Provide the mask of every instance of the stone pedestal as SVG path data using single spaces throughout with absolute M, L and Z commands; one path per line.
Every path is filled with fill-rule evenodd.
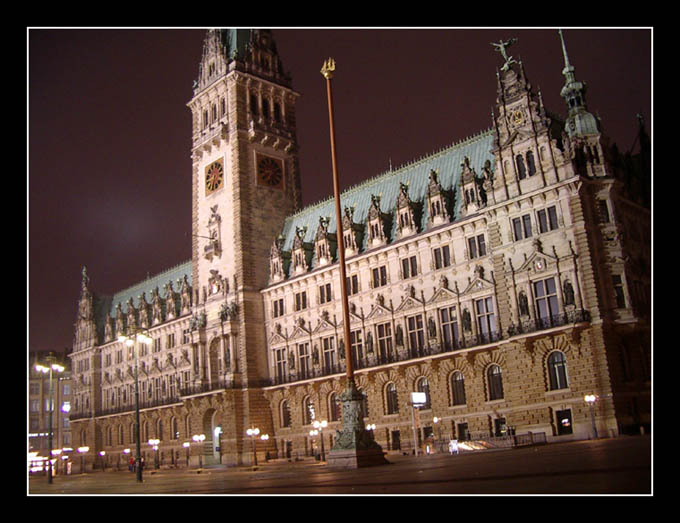
M 365 429 L 363 425 L 361 406 L 363 399 L 363 394 L 357 390 L 353 381 L 349 380 L 347 388 L 340 398 L 343 403 L 343 429 L 336 432 L 335 444 L 328 454 L 328 466 L 332 468 L 348 468 L 352 469 L 361 467 L 388 464 L 381 446 L 374 440 L 372 432 Z

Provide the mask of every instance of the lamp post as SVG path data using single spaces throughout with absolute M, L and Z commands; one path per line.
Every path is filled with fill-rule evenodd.
M 85 454 L 89 451 L 89 447 L 87 446 L 82 446 L 77 449 L 78 453 L 82 454 L 81 455 L 81 473 L 85 472 Z
M 253 427 L 246 430 L 246 434 L 252 438 L 253 458 L 253 466 L 257 466 L 256 445 L 256 438 L 259 433 L 260 433 L 260 429 L 256 427 Z
M 157 439 L 150 439 L 149 438 L 148 443 L 152 448 L 154 451 L 154 468 L 157 469 L 159 468 L 158 455 L 158 446 L 161 440 Z
M 49 353 L 44 360 L 48 365 L 36 364 L 35 368 L 38 372 L 49 373 L 48 420 L 48 483 L 52 483 L 53 479 L 52 474 L 52 457 L 53 435 L 52 425 L 53 399 L 53 372 L 57 372 L 60 373 L 64 371 L 64 367 L 56 363 L 56 359 L 53 353 Z
M 597 396 L 591 394 L 585 395 L 584 400 L 589 407 L 591 418 L 592 428 L 594 439 L 598 438 L 597 428 L 596 427 L 594 409 L 594 405 L 597 400 Z
M 127 335 L 122 335 L 118 337 L 118 341 L 123 343 L 128 347 L 133 347 L 134 359 L 135 405 L 135 426 L 136 448 L 136 479 L 138 483 L 143 481 L 141 457 L 140 415 L 139 408 L 139 390 L 138 367 L 138 343 L 142 343 L 148 345 L 152 344 L 152 338 L 147 334 L 149 329 L 137 328 Z
M 205 435 L 203 434 L 199 434 L 197 435 L 193 435 L 192 437 L 193 441 L 194 441 L 200 444 L 205 440 Z M 203 451 L 202 447 L 199 447 L 199 468 L 202 468 L 202 457 Z
M 321 421 L 315 420 L 313 425 L 319 432 L 320 437 L 321 441 L 321 457 L 322 461 L 326 461 L 325 452 L 323 433 L 323 430 L 328 424 L 327 420 L 323 420 Z

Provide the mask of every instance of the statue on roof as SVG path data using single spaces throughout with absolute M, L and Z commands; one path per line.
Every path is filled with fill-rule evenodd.
M 497 43 L 492 42 L 491 44 L 504 58 L 505 62 L 501 69 L 503 71 L 507 71 L 513 63 L 517 63 L 512 56 L 508 56 L 505 50 L 519 40 L 516 38 L 512 38 L 505 41 L 502 40 Z

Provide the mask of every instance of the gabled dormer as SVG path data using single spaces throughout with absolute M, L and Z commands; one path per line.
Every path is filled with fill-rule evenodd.
M 282 249 L 284 240 L 282 237 L 277 237 L 273 243 L 270 250 L 270 283 L 275 283 L 284 279 L 285 277 L 285 270 L 287 265 L 284 261 L 289 261 L 290 257 L 289 253 L 285 253 Z
M 361 244 L 361 235 L 362 229 L 360 225 L 355 223 L 353 219 L 354 211 L 354 207 L 345 207 L 342 220 L 343 240 L 346 256 L 351 256 L 356 254 L 359 252 L 359 248 Z
M 408 196 L 408 185 L 400 182 L 400 191 L 397 199 L 396 208 L 397 232 L 399 238 L 407 237 L 416 233 L 417 231 L 417 227 L 413 203 Z
M 432 227 L 450 222 L 450 216 L 448 212 L 446 198 L 445 194 L 439 181 L 437 172 L 433 170 L 430 171 L 427 193 L 427 202 L 429 214 L 428 223 L 428 227 Z
M 319 218 L 319 223 L 315 237 L 314 245 L 314 249 L 318 266 L 322 266 L 332 263 L 334 252 L 336 248 L 336 235 L 328 233 L 328 227 L 330 219 L 323 216 Z
M 368 227 L 368 240 L 367 244 L 368 248 L 384 245 L 387 241 L 387 236 L 385 231 L 387 230 L 387 217 L 381 212 L 380 205 L 381 196 L 371 195 L 371 204 L 368 211 L 367 223 Z
M 475 213 L 486 204 L 486 199 L 485 191 L 482 184 L 482 180 L 478 178 L 475 170 L 470 163 L 470 159 L 466 156 L 461 165 L 461 174 L 459 178 L 460 192 L 462 196 L 462 200 L 460 210 L 461 216 L 467 216 Z
M 295 236 L 293 240 L 292 251 L 291 250 L 292 265 L 291 276 L 295 276 L 306 272 L 309 270 L 310 266 L 308 259 L 308 251 L 307 246 L 304 241 L 304 239 L 306 228 L 297 227 Z

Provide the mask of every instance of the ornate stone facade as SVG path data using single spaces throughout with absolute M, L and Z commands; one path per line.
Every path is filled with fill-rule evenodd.
M 310 435 L 314 421 L 328 420 L 323 436 L 326 449 L 339 442 L 347 356 L 353 354 L 357 387 L 364 393 L 363 417 L 384 450 L 402 452 L 429 441 L 544 433 L 549 440 L 590 437 L 593 418 L 600 435 L 634 431 L 650 425 L 650 214 L 643 187 L 647 137 L 641 125 L 642 157 L 625 160 L 611 147 L 586 109 L 584 93 L 564 50 L 565 98 L 570 113 L 566 124 L 549 113 L 527 79 L 523 64 L 506 54 L 513 42 L 498 43 L 505 61 L 498 72 L 493 127 L 426 158 L 374 178 L 342 193 L 343 227 L 346 248 L 351 340 L 343 340 L 335 215 L 331 199 L 301 210 L 294 109 L 297 97 L 281 67 L 269 30 L 212 30 L 207 33 L 199 76 L 190 105 L 193 117 L 193 259 L 110 298 L 95 297 L 84 272 L 72 357 L 74 375 L 72 425 L 74 443 L 105 451 L 110 464 L 124 464 L 126 448 L 133 448 L 135 361 L 140 384 L 142 441 L 160 438 L 159 457 L 147 448 L 147 463 L 158 458 L 163 465 L 250 463 L 253 445 L 245 430 L 256 425 L 270 440 L 256 442 L 257 455 L 293 459 L 316 451 L 320 437 Z M 147 329 L 154 341 L 150 347 L 129 348 L 116 339 L 134 328 Z M 425 392 L 427 402 L 414 413 L 410 393 Z M 599 397 L 592 414 L 583 399 L 587 393 Z M 201 445 L 191 441 L 194 433 L 207 436 Z

